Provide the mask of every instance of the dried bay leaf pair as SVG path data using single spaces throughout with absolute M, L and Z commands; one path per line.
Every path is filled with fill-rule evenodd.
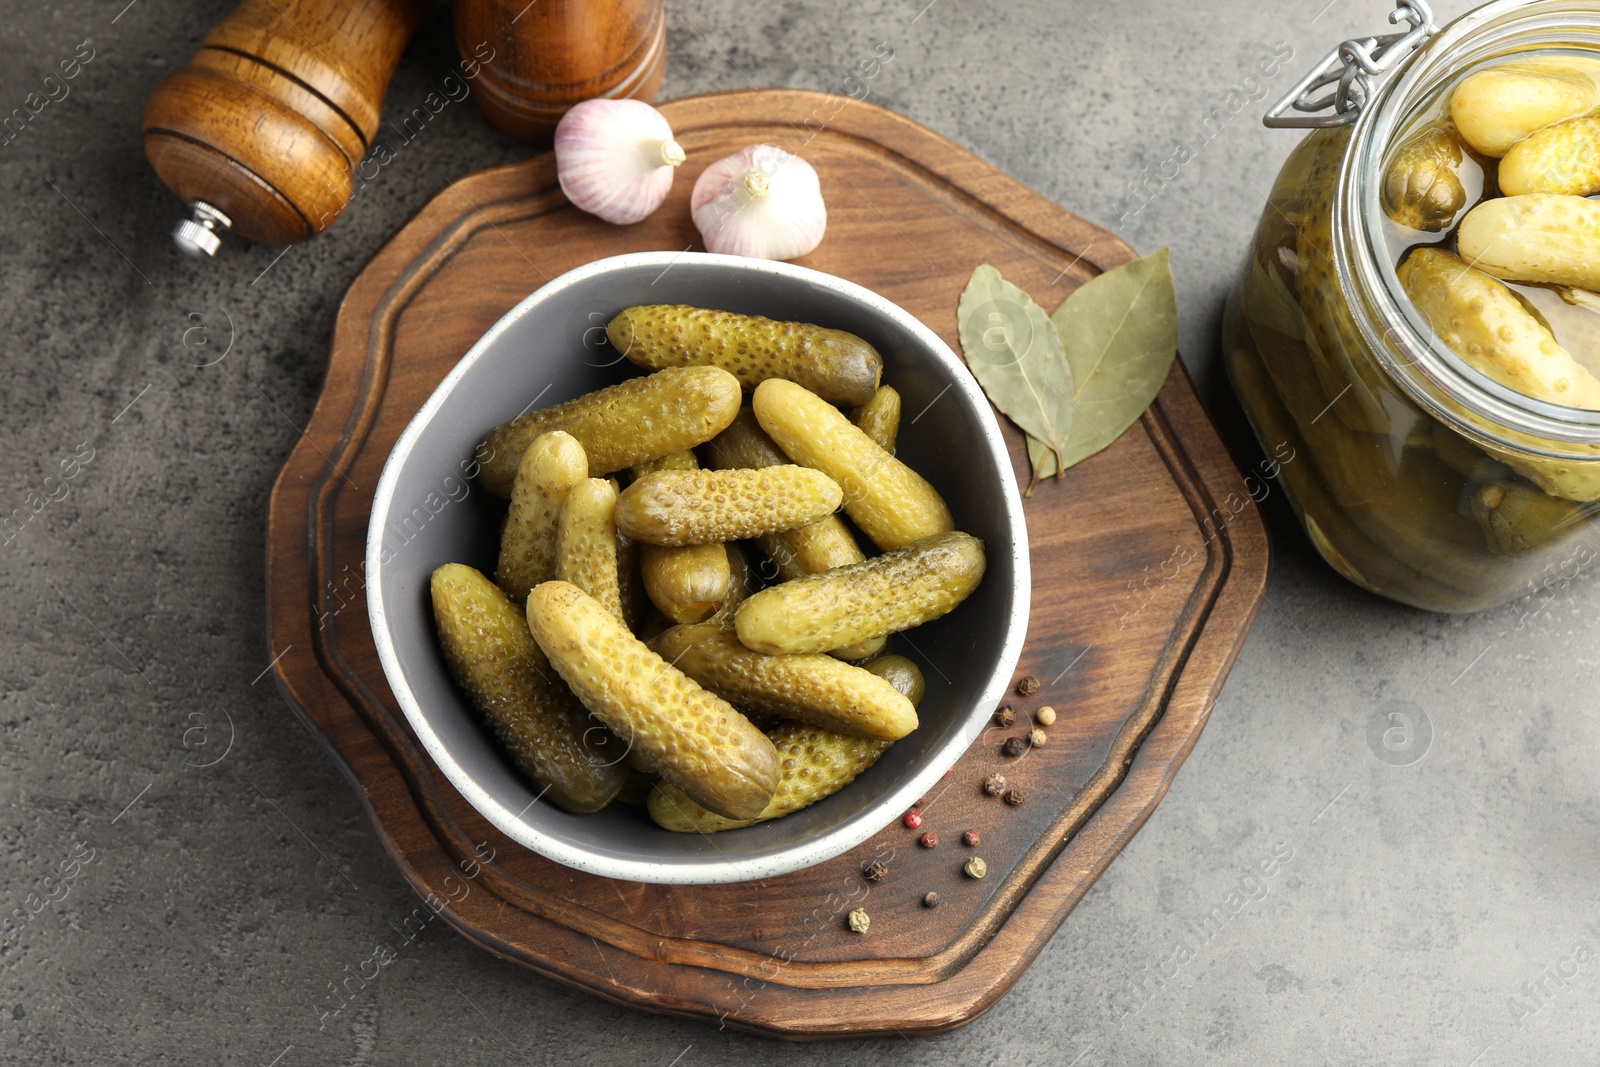
M 1165 247 L 1147 256 L 1104 273 L 1080 286 L 1049 317 L 1024 291 L 1004 280 L 994 266 L 982 265 L 974 271 L 958 305 L 959 336 L 969 366 L 992 402 L 1027 434 L 1032 475 L 1026 496 L 1040 478 L 1063 474 L 1065 469 L 1108 446 L 1146 410 L 1167 376 L 1177 349 L 1177 319 L 1174 284 Z

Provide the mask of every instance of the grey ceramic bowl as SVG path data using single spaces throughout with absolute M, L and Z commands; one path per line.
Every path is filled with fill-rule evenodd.
M 1013 472 L 991 408 L 970 374 L 942 341 L 907 312 L 860 286 L 799 266 L 729 256 L 683 253 L 638 253 L 598 261 L 560 276 L 521 302 L 472 347 L 404 430 L 385 465 L 374 499 L 367 541 L 367 591 L 371 627 L 386 679 L 415 732 L 446 777 L 477 810 L 509 837 L 552 860 L 595 874 L 645 883 L 708 883 L 756 879 L 800 869 L 843 853 L 885 827 L 930 790 L 978 735 L 1011 680 L 1026 632 L 1030 585 L 1025 526 Z M 445 562 L 463 562 L 492 574 L 504 504 L 467 480 L 474 448 L 489 428 L 535 405 L 553 404 L 640 373 L 606 344 L 602 327 L 623 307 L 646 303 L 683 303 L 821 324 L 854 332 L 874 344 L 885 358 L 884 380 L 901 392 L 905 406 L 897 453 L 941 491 L 959 527 L 985 540 L 989 567 L 980 588 L 958 610 L 895 641 L 900 651 L 917 661 L 928 681 L 918 728 L 847 788 L 801 812 L 751 827 L 709 835 L 675 834 L 654 826 L 640 808 L 619 804 L 590 815 L 572 815 L 542 801 L 510 764 L 448 676 L 434 634 L 429 595 L 429 574 Z

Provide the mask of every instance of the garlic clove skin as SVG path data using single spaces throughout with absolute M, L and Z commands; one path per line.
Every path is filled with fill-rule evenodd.
M 631 99 L 591 99 L 572 106 L 559 121 L 554 137 L 558 179 L 564 193 L 576 207 L 619 226 L 639 222 L 655 211 L 669 194 L 675 169 L 686 156 L 675 140 L 666 118 L 650 104 Z
M 707 167 L 697 180 L 690 200 L 693 219 L 709 252 L 778 260 L 798 258 L 816 249 L 826 229 L 826 210 L 816 172 L 807 161 L 772 144 L 759 144 L 744 149 Z

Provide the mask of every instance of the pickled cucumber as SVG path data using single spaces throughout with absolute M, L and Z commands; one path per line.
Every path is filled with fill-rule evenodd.
M 632 465 L 631 472 L 636 479 L 648 474 L 663 470 L 698 470 L 700 466 L 694 451 L 686 449 L 658 459 L 644 461 Z
M 622 743 L 594 720 L 553 671 L 531 634 L 522 613 L 500 589 L 471 567 L 449 563 L 434 571 L 430 584 L 437 631 L 448 670 L 508 752 L 515 766 L 537 784 L 555 805 L 576 813 L 598 811 L 618 795 L 627 776 Z
M 1497 176 L 1500 191 L 1509 196 L 1531 193 L 1567 194 L 1585 196 L 1600 191 L 1600 116 L 1587 115 L 1564 121 L 1533 133 L 1513 146 L 1500 161 Z
M 730 819 L 758 818 L 772 799 L 780 776 L 775 746 L 738 711 L 672 667 L 631 634 L 615 616 L 573 584 L 555 580 L 536 587 L 527 598 L 528 621 L 535 640 L 579 700 L 650 769 L 709 810 Z
M 659 471 L 642 477 L 623 492 L 616 505 L 617 528 L 630 538 L 658 545 L 692 545 L 734 540 L 804 526 L 836 511 L 843 497 L 839 486 L 823 472 L 789 463 L 778 467 L 708 471 Z
M 858 408 L 853 416 L 854 423 L 881 448 L 892 455 L 895 450 L 897 436 L 901 415 L 901 396 L 893 387 L 882 386 L 867 403 Z
M 604 474 L 691 448 L 714 437 L 737 415 L 741 394 L 737 378 L 715 367 L 670 368 L 593 392 L 570 401 L 526 413 L 492 429 L 476 452 L 481 485 L 491 493 L 508 497 L 522 453 L 539 434 L 558 429 L 570 433 L 585 448 L 591 475 Z
M 528 591 L 534 586 L 555 576 L 557 555 L 556 535 L 561 508 L 570 490 L 588 477 L 587 460 L 581 445 L 574 438 L 560 430 L 540 435 L 525 452 L 518 466 L 507 517 L 502 529 L 501 548 L 494 580 L 519 607 L 524 602 Z
M 653 369 L 697 365 L 717 366 L 735 375 L 743 386 L 751 389 L 770 377 L 794 381 L 832 402 L 844 405 L 863 405 L 873 396 L 882 372 L 882 358 L 870 344 L 853 334 L 803 323 L 785 322 L 729 312 L 676 305 L 652 305 L 627 308 L 612 319 L 606 330 L 611 343 L 633 363 Z
M 894 654 L 884 654 L 863 664 L 864 669 L 884 679 L 909 700 L 914 707 L 919 705 L 925 690 L 924 676 L 916 664 L 906 657 Z
M 1600 202 L 1578 196 L 1555 194 L 1531 194 L 1486 200 L 1471 210 L 1461 223 L 1457 237 L 1460 256 L 1476 268 L 1499 279 L 1590 289 L 1600 288 Z
M 650 647 L 685 674 L 742 710 L 809 723 L 843 734 L 892 741 L 908 735 L 918 725 L 914 704 L 885 678 L 826 655 L 769 655 L 746 648 L 734 633 L 714 623 L 674 627 L 653 640 Z
M 1538 399 L 1567 406 L 1600 409 L 1600 382 L 1570 355 L 1501 282 L 1441 249 L 1427 247 L 1414 250 L 1399 267 L 1398 278 L 1415 308 L 1445 345 L 1476 369 L 1504 385 Z
M 1400 147 L 1389 164 L 1382 184 L 1382 201 L 1386 212 L 1395 222 L 1413 229 L 1436 232 L 1447 228 L 1464 205 L 1467 195 L 1456 171 L 1463 159 L 1461 146 L 1453 130 L 1447 126 L 1434 125 L 1421 132 Z
M 712 616 L 729 597 L 732 577 L 728 547 L 720 543 L 670 547 L 644 543 L 641 548 L 640 562 L 645 588 L 650 600 L 666 617 L 679 624 L 699 623 Z
M 615 487 L 606 479 L 590 478 L 578 484 L 568 494 L 558 522 L 556 578 L 577 586 L 599 602 L 619 620 L 624 618 L 618 563 L 618 538 L 613 516 L 617 495 Z
M 1585 510 L 1572 502 L 1554 498 L 1536 489 L 1515 481 L 1503 481 L 1487 484 L 1472 497 L 1471 509 L 1481 526 L 1490 550 L 1499 554 L 1519 554 L 1535 550 L 1557 539 L 1570 527 L 1584 520 Z
M 1568 56 L 1520 60 L 1479 71 L 1463 79 L 1453 91 L 1450 104 L 1451 117 L 1462 139 L 1481 154 L 1495 158 L 1503 157 L 1517 143 L 1538 130 L 1586 112 L 1600 104 L 1600 92 L 1591 74 L 1599 65 Z
M 948 613 L 978 587 L 986 567 L 983 542 L 967 533 L 954 531 L 934 535 L 877 557 L 828 572 L 803 577 L 756 593 L 741 605 L 734 620 L 739 638 L 750 649 L 773 654 L 820 652 L 913 627 Z
M 752 408 L 762 429 L 795 461 L 825 472 L 841 486 L 846 513 L 879 548 L 888 551 L 954 528 L 950 513 L 941 497 L 926 480 L 883 449 L 830 404 L 796 384 L 774 379 L 760 384 L 753 395 Z
M 648 798 L 647 809 L 652 819 L 663 828 L 678 832 L 710 833 L 747 826 L 796 812 L 841 790 L 872 765 L 893 743 L 843 735 L 801 723 L 784 723 L 773 729 L 769 734 L 782 767 L 775 794 L 763 811 L 751 818 L 729 819 L 695 802 L 686 792 L 667 783 L 658 784 Z

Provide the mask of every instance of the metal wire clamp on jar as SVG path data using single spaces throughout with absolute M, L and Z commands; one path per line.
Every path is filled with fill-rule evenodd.
M 1342 43 L 1266 115 L 1267 126 L 1312 128 L 1281 170 L 1225 312 L 1222 343 L 1230 378 L 1262 447 L 1280 459 L 1279 478 L 1312 543 L 1335 570 L 1360 586 L 1406 604 L 1437 611 L 1474 612 L 1571 581 L 1600 559 L 1600 541 L 1590 521 L 1600 502 L 1600 412 L 1549 404 L 1511 390 L 1469 366 L 1439 341 L 1399 284 L 1379 188 L 1390 149 L 1412 130 L 1408 123 L 1464 72 L 1494 59 L 1530 50 L 1583 49 L 1600 54 L 1600 2 L 1496 0 L 1437 30 L 1423 0 L 1404 0 L 1391 18 L 1401 30 Z

